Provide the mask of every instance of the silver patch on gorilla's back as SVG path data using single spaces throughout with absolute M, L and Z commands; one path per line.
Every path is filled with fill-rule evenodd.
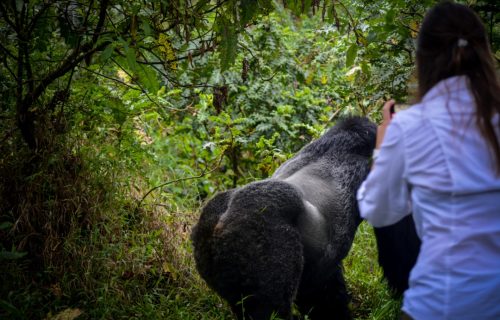
M 325 164 L 317 162 L 306 166 L 285 179 L 285 181 L 295 186 L 302 193 L 304 205 L 306 209 L 305 215 L 299 216 L 297 225 L 304 240 L 307 245 L 317 249 L 323 248 L 328 243 L 328 228 L 325 215 L 330 215 L 331 210 L 336 207 L 334 203 L 339 197 L 337 193 L 338 188 L 329 177 L 323 177 L 321 174 L 324 169 L 320 167 Z
M 306 209 L 306 214 L 298 216 L 298 226 L 304 242 L 307 246 L 312 247 L 317 249 L 321 249 L 327 242 L 327 229 L 325 226 L 325 219 L 319 211 L 317 207 L 312 204 L 308 201 L 304 201 L 304 205 Z

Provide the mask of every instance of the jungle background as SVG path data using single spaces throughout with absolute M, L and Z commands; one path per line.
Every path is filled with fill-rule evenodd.
M 219 191 L 268 177 L 283 162 L 346 114 L 365 115 L 378 122 L 383 101 L 390 97 L 409 103 L 415 88 L 414 69 L 415 42 L 424 13 L 436 1 L 370 0 L 101 0 L 7 0 L 0 3 L 0 319 L 232 319 L 227 305 L 203 283 L 195 270 L 189 235 L 204 201 Z M 370 227 L 363 222 L 344 267 L 352 299 L 351 310 L 356 319 L 397 319 L 400 302 L 387 289 L 378 266 L 374 239 Z M 466 1 L 484 20 L 497 61 L 500 57 L 500 3 L 493 1 Z

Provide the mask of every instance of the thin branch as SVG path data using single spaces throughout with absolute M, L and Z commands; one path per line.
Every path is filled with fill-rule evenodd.
M 0 49 L 4 51 L 7 55 L 11 57 L 12 59 L 17 60 L 18 57 L 7 48 L 1 43 L 0 44 Z
M 413 52 L 412 50 L 408 48 L 403 45 L 399 44 L 395 44 L 388 41 L 382 41 L 382 43 L 383 43 L 390 46 L 400 49 L 406 52 L 411 55 L 413 54 Z
M 197 57 L 203 55 L 204 53 L 213 51 L 218 44 L 214 42 L 213 44 L 204 50 L 200 50 L 194 53 L 188 54 L 184 56 L 177 57 L 174 59 L 172 59 L 164 61 L 157 61 L 137 60 L 136 62 L 140 64 L 149 65 L 160 65 L 171 64 L 171 63 L 180 61 L 185 60 L 189 58 Z M 143 48 L 154 55 L 159 59 L 161 58 L 156 55 L 156 54 L 149 50 L 145 48 Z M 125 56 L 121 52 L 120 55 Z M 195 51 L 196 50 L 192 50 L 191 52 Z
M 81 67 L 81 68 L 91 73 L 96 75 L 118 83 L 127 87 L 130 89 L 139 91 L 143 91 L 142 90 L 131 85 L 123 81 L 106 75 L 95 71 L 89 68 L 82 66 Z
M 16 98 L 16 108 L 18 112 L 19 115 L 24 115 L 26 109 L 27 110 L 29 109 L 23 105 L 23 77 L 24 71 L 23 54 L 22 52 L 18 52 L 17 63 L 17 75 Z M 19 36 L 20 31 L 22 30 L 18 30 L 18 46 L 21 48 L 24 40 Z M 19 120 L 24 121 L 24 118 Z
M 275 72 L 275 73 L 268 78 L 261 78 L 261 80 L 267 82 L 272 80 L 278 73 L 278 71 Z
M 10 138 L 17 128 L 14 126 L 12 126 L 8 132 L 4 133 L 3 133 L 4 135 L 3 139 L 0 141 L 0 145 L 4 145 L 5 142 Z
M 359 21 L 357 24 L 354 19 L 354 18 L 348 9 L 341 1 L 337 1 L 337 3 L 341 5 L 344 10 L 347 14 L 350 23 L 347 24 L 352 28 L 353 33 L 354 32 L 356 38 L 356 42 L 359 46 L 361 43 L 360 38 L 362 38 L 362 32 L 360 35 L 360 30 L 358 29 Z
M 28 86 L 28 92 L 33 92 L 34 88 L 34 80 L 30 59 L 29 50 L 27 42 L 23 40 L 20 49 L 22 49 L 22 52 L 18 53 L 24 55 L 24 61 L 26 69 L 26 73 L 27 79 L 26 79 Z
M 177 179 L 168 181 L 152 188 L 140 199 L 134 211 L 134 213 L 138 213 L 138 211 L 146 197 L 147 197 L 154 191 L 160 188 L 167 186 L 167 185 L 179 182 L 184 181 L 202 178 L 204 176 L 213 172 L 218 169 L 219 169 L 220 165 L 225 154 L 225 152 L 226 151 L 222 152 L 220 158 L 219 157 L 217 164 L 211 169 L 209 170 L 208 171 L 206 167 L 199 175 L 182 178 Z
M 178 111 L 182 111 L 184 109 L 180 109 L 167 106 L 162 106 L 149 95 L 147 90 L 137 81 L 133 82 L 139 87 L 141 92 L 146 95 L 149 101 L 156 105 L 159 109 L 166 108 L 172 110 Z M 118 63 L 115 59 L 111 58 L 112 61 L 124 72 L 132 79 L 134 78 L 127 70 Z
M 324 0 L 323 2 L 322 11 L 321 16 L 322 14 L 322 20 L 324 23 L 325 19 L 326 11 L 327 4 L 327 0 Z
M 248 51 L 253 58 L 258 61 L 258 59 L 254 54 L 250 48 L 249 48 L 245 45 L 240 42 L 238 42 L 238 46 L 239 46 Z
M 225 0 L 218 2 L 218 4 L 213 7 L 212 8 L 208 10 L 203 12 L 202 15 L 205 15 L 216 10 L 221 7 L 222 7 L 222 5 L 228 0 Z
M 82 61 L 96 52 L 102 50 L 108 46 L 110 42 L 102 42 L 99 46 L 89 49 L 90 44 L 85 44 L 81 46 L 84 52 L 84 53 L 78 56 L 79 52 L 76 50 L 69 56 L 65 60 L 60 67 L 45 77 L 37 87 L 33 91 L 32 95 L 27 95 L 24 102 L 25 106 L 29 107 L 35 100 L 39 98 L 47 87 L 54 81 L 60 77 L 63 76 Z
M 91 56 L 96 51 L 105 48 L 109 43 L 104 43 L 94 49 L 95 42 L 90 43 L 80 46 L 80 41 L 76 48 L 63 62 L 58 68 L 49 74 L 35 87 L 29 57 L 29 52 L 25 37 L 24 38 L 23 21 L 23 14 L 21 14 L 20 21 L 17 21 L 20 25 L 18 32 L 18 37 L 19 47 L 21 51 L 19 54 L 18 64 L 18 113 L 21 117 L 25 115 L 33 103 L 35 101 L 40 97 L 48 86 L 54 81 L 76 67 L 81 61 Z M 23 68 L 26 68 L 28 87 L 28 91 L 25 97 L 22 99 L 19 95 L 22 95 L 22 82 Z M 100 18 L 103 17 L 102 10 L 106 11 L 107 0 L 102 3 Z M 100 30 L 104 22 L 100 20 L 96 29 Z M 45 6 L 39 13 L 47 9 Z M 25 6 L 23 6 L 23 13 L 25 9 Z M 23 55 L 25 60 L 23 62 Z
M 401 13 L 412 17 L 418 16 L 420 18 L 424 18 L 424 16 L 419 12 L 415 10 L 411 12 L 406 11 L 402 10 L 401 9 Z
M 13 79 L 17 81 L 17 77 L 13 70 L 10 67 L 10 65 L 7 60 L 7 56 L 4 56 L 2 60 L 3 63 L 5 68 L 7 69 L 13 78 Z M 17 56 L 16 59 L 14 60 L 17 60 Z
M 83 26 L 85 26 L 86 27 L 88 23 L 88 19 L 90 15 L 90 13 L 94 4 L 94 0 L 93 0 L 89 3 L 88 8 L 88 10 L 87 11 L 84 19 Z
M 418 29 L 414 29 L 410 26 L 403 23 L 402 22 L 401 26 L 413 32 L 418 33 L 419 31 Z
M 170 77 L 166 74 L 159 71 L 155 66 L 151 66 L 154 68 L 164 76 L 166 77 L 168 81 L 172 83 L 176 86 L 178 87 L 189 88 L 215 88 L 219 87 L 215 85 L 211 85 L 207 83 L 201 84 L 196 84 L 192 83 L 186 84 L 181 83 Z
M 356 30 L 357 23 L 356 25 L 353 17 L 348 9 L 341 1 L 337 1 L 337 3 L 341 5 L 346 13 L 347 13 L 349 19 L 354 30 L 355 28 Z
M 28 1 L 24 0 L 21 8 L 20 19 L 20 26 L 21 26 L 23 31 L 27 31 L 29 29 L 27 28 L 28 22 Z
M 27 27 L 28 32 L 29 34 L 33 33 L 36 26 L 38 20 L 45 12 L 48 8 L 54 4 L 53 1 L 49 1 L 45 2 L 40 10 L 35 14 L 33 16 L 30 22 Z
M 205 84 L 192 84 L 194 83 L 187 84 L 183 84 L 177 81 L 172 78 L 165 72 L 158 67 L 160 65 L 164 66 L 164 62 L 146 62 L 148 63 L 143 63 L 143 65 L 148 65 L 152 67 L 154 69 L 161 75 L 165 77 L 168 81 L 173 83 L 174 84 L 179 87 L 190 88 L 198 87 L 201 88 L 215 88 L 216 86 Z M 114 50 L 121 56 L 124 57 L 126 56 L 117 49 Z M 125 69 L 120 66 L 119 66 L 123 71 L 127 73 L 131 78 L 133 78 Z M 179 109 L 168 107 L 169 109 L 179 111 L 185 109 Z M 147 93 L 143 88 L 139 89 L 145 93 Z
M 109 4 L 109 0 L 103 0 L 99 3 L 101 4 L 99 15 L 99 19 L 96 27 L 94 33 L 91 44 L 95 44 L 96 43 L 99 37 L 105 22 L 107 13 L 107 8 Z
M 0 14 L 1 12 L 3 16 L 8 25 L 14 30 L 17 30 L 17 27 L 15 23 L 8 17 L 8 13 L 6 8 L 4 6 L 2 1 L 0 1 Z

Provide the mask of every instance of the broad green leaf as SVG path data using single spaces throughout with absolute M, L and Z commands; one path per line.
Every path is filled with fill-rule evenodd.
M 151 27 L 148 21 L 146 20 L 142 20 L 142 28 L 146 37 L 152 36 L 153 34 Z
M 4 230 L 9 228 L 13 226 L 13 223 L 6 221 L 4 223 L 3 221 L 0 225 L 0 230 Z
M 106 62 L 112 55 L 114 50 L 114 46 L 112 44 L 108 46 L 102 51 L 99 58 L 102 63 Z
M 353 65 L 354 62 L 357 56 L 358 49 L 358 45 L 355 43 L 353 43 L 348 49 L 346 55 L 346 67 L 348 68 Z
M 138 77 L 139 75 L 139 80 L 144 87 L 151 93 L 155 93 L 159 90 L 160 86 L 160 84 L 157 78 L 157 73 L 156 75 L 155 70 L 148 66 L 138 65 L 137 72 Z
M 126 58 L 127 64 L 130 70 L 131 70 L 134 72 L 138 71 L 137 70 L 136 54 L 135 50 L 127 46 L 124 47 Z

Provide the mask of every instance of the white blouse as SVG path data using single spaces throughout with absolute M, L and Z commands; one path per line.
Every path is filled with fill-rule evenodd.
M 410 275 L 409 288 L 404 295 L 403 310 L 414 319 L 500 319 L 500 175 L 496 175 L 493 155 L 475 123 L 475 107 L 473 95 L 468 88 L 468 78 L 461 76 L 446 79 L 440 82 L 427 93 L 421 102 L 404 111 L 398 112 L 389 125 L 373 169 L 361 186 L 357 195 L 361 216 L 377 227 L 393 224 L 412 212 L 418 234 L 422 241 L 421 249 L 417 262 Z M 500 118 L 497 114 L 492 121 L 500 138 Z

